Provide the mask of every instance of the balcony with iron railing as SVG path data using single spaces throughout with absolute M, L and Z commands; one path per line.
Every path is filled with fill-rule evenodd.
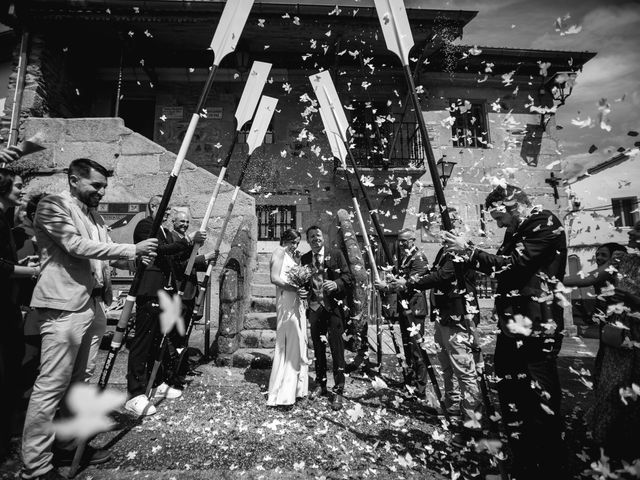
M 353 136 L 353 145 L 352 152 L 357 163 L 360 168 L 389 170 L 387 169 L 405 169 L 425 172 L 425 155 L 423 143 L 418 124 L 413 122 L 403 122 L 398 124 L 390 125 L 385 131 L 379 130 L 380 134 L 367 130 L 366 133 L 356 132 Z M 384 145 L 381 146 L 380 136 L 382 136 Z

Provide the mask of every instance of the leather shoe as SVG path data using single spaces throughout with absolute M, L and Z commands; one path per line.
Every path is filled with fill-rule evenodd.
M 321 396 L 327 396 L 328 392 L 326 386 L 316 386 L 310 393 L 308 396 L 310 400 L 313 400 Z
M 82 457 L 81 464 L 87 465 L 96 465 L 105 463 L 111 460 L 111 454 L 106 450 L 96 449 L 90 446 L 87 446 Z M 58 466 L 69 466 L 72 464 L 75 454 L 75 450 L 60 450 L 54 451 L 53 465 Z
M 342 409 L 343 407 L 343 398 L 341 394 L 335 394 L 333 401 L 331 405 L 332 410 L 337 411 Z

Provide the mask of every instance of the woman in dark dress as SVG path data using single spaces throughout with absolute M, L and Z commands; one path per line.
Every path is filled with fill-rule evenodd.
M 606 296 L 608 306 L 599 354 L 602 358 L 600 373 L 595 383 L 591 425 L 594 440 L 612 460 L 625 460 L 632 461 L 638 457 L 640 441 L 640 399 L 634 389 L 640 386 L 640 255 L 637 249 L 640 248 L 640 221 L 629 232 L 629 252 L 615 256 L 612 265 L 616 270 L 616 288 Z
M 0 168 L 0 310 L 2 314 L 0 318 L 0 454 L 0 462 L 7 453 L 12 430 L 12 421 L 18 402 L 19 389 L 17 388 L 22 358 L 23 341 L 22 336 L 22 319 L 19 302 L 18 279 L 32 277 L 36 278 L 39 274 L 39 266 L 32 262 L 33 258 L 27 257 L 22 261 L 18 261 L 12 229 L 14 208 L 21 204 L 23 183 L 21 177 L 8 169 Z
M 615 256 L 626 253 L 626 248 L 620 244 L 611 242 L 604 244 L 597 248 L 595 254 L 595 258 L 597 269 L 590 272 L 586 275 L 577 274 L 564 277 L 563 284 L 568 287 L 593 287 L 596 297 L 591 321 L 599 325 L 600 331 L 606 321 L 607 305 L 608 307 L 607 297 L 603 296 L 603 292 L 616 286 L 617 282 L 616 270 L 610 267 Z M 600 347 L 596 356 L 593 374 L 594 380 L 597 384 L 600 373 L 604 349 Z

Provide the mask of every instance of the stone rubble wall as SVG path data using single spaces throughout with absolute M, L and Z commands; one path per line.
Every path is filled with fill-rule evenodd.
M 73 159 L 84 157 L 93 159 L 113 172 L 102 203 L 115 202 L 146 203 L 152 195 L 162 194 L 174 164 L 176 155 L 126 127 L 120 118 L 29 118 L 24 122 L 20 137 L 27 138 L 39 132 L 43 138 L 42 144 L 46 149 L 23 158 L 16 166 L 28 170 L 26 195 L 42 192 L 53 193 L 68 189 L 66 175 L 63 171 Z M 215 175 L 185 160 L 170 202 L 171 206 L 188 211 L 191 218 L 190 232 L 200 227 L 212 192 L 217 180 Z M 217 282 L 239 229 L 251 229 L 249 240 L 251 252 L 255 252 L 257 222 L 253 197 L 241 191 L 237 197 L 232 216 L 223 237 L 218 264 L 212 275 L 212 318 L 217 318 Z M 208 237 L 200 252 L 210 252 L 220 234 L 223 219 L 226 214 L 234 187 L 224 181 L 207 227 Z

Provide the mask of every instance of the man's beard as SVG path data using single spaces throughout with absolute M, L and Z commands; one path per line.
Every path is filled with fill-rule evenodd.
M 86 205 L 90 208 L 96 208 L 99 204 L 102 198 L 102 196 L 97 194 L 81 194 L 83 195 L 78 195 L 78 197 L 82 203 Z

